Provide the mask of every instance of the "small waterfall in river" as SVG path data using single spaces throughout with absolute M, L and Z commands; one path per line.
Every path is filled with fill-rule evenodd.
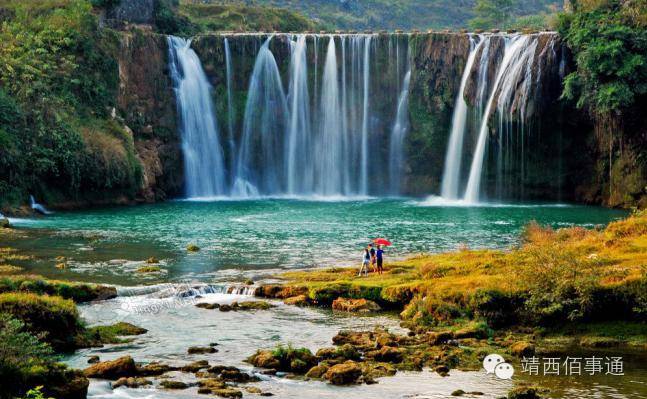
M 201 62 L 195 52 L 190 46 L 190 41 L 178 37 L 168 36 L 170 72 L 174 85 L 180 125 L 179 129 L 181 134 L 185 173 L 187 197 L 212 197 L 226 194 L 225 171 L 223 159 L 224 156 L 220 141 L 219 133 L 211 97 L 211 87 L 203 70 Z
M 52 213 L 52 212 L 48 210 L 42 205 L 36 202 L 36 201 L 33 195 L 30 195 L 30 205 L 32 209 L 33 210 L 43 215 L 48 215 Z
M 464 97 L 467 83 L 469 77 L 477 54 L 485 41 L 480 38 L 477 44 L 475 37 L 470 37 L 470 52 L 462 76 L 459 91 L 455 103 L 452 120 L 451 131 L 445 159 L 445 163 L 442 181 L 441 196 L 447 199 L 458 199 L 459 193 L 460 175 L 464 139 L 468 109 L 467 103 Z

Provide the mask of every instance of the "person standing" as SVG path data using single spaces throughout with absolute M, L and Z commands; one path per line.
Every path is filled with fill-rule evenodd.
M 380 276 L 383 272 L 383 260 L 384 252 L 383 247 L 382 245 L 378 245 L 378 250 L 377 248 L 376 254 L 377 271 Z
M 377 271 L 376 266 L 376 251 L 372 244 L 368 244 L 370 255 L 370 259 L 371 265 L 373 272 L 376 272 Z
M 368 276 L 368 270 L 371 259 L 371 257 L 369 247 L 365 247 L 367 248 L 364 248 L 363 253 L 362 265 L 359 272 L 358 276 L 360 276 L 361 278 L 362 272 L 363 271 L 364 271 L 366 276 Z

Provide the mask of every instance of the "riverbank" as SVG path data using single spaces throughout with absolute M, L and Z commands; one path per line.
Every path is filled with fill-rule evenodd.
M 148 379 L 158 389 L 168 389 L 161 383 L 170 379 L 185 383 L 188 391 L 193 392 L 201 380 L 212 380 L 210 389 L 234 395 L 255 387 L 222 378 L 222 367 L 234 367 L 250 378 L 276 372 L 278 380 L 290 376 L 300 381 L 322 380 L 331 384 L 371 384 L 385 377 L 431 369 L 439 376 L 473 372 L 480 369 L 483 356 L 497 352 L 517 363 L 524 356 L 564 353 L 569 350 L 646 352 L 647 348 L 644 319 L 645 289 L 644 265 L 647 257 L 647 214 L 639 213 L 603 228 L 587 229 L 579 227 L 554 230 L 531 224 L 524 230 L 522 243 L 509 250 L 471 250 L 467 248 L 433 255 L 422 255 L 387 264 L 386 274 L 380 276 L 356 277 L 357 268 L 338 268 L 282 273 L 282 284 L 261 284 L 256 295 L 267 297 L 274 306 L 243 306 L 244 311 L 227 312 L 228 307 L 187 305 L 191 320 L 231 318 L 231 326 L 249 325 L 249 317 L 262 326 L 267 317 L 279 317 L 270 324 L 280 323 L 287 311 L 292 325 L 304 309 L 293 305 L 317 307 L 306 314 L 317 314 L 322 307 L 350 320 L 364 320 L 362 324 L 332 325 L 314 342 L 307 340 L 307 349 L 301 349 L 304 342 L 294 339 L 291 328 L 277 343 L 263 334 L 235 349 L 236 359 L 227 354 L 227 341 L 241 334 L 237 326 L 223 341 L 224 347 L 209 347 L 213 335 L 201 333 L 203 327 L 181 333 L 185 338 L 172 344 L 179 354 L 162 374 L 152 379 L 142 369 L 147 364 L 169 358 L 158 349 L 146 349 L 151 337 L 136 345 L 125 344 L 114 356 L 130 355 L 139 363 L 127 377 Z M 26 262 L 30 251 L 4 248 L 1 255 L 3 304 L 23 305 L 1 307 L 25 325 L 21 330 L 37 335 L 40 331 L 25 328 L 33 324 L 19 309 L 30 303 L 42 304 L 38 313 L 52 320 L 60 315 L 81 336 L 99 337 L 105 342 L 115 342 L 124 332 L 114 327 L 94 330 L 83 327 L 73 301 L 99 300 L 81 308 L 85 314 L 92 308 L 97 314 L 91 323 L 105 323 L 110 311 L 122 309 L 127 298 L 108 300 L 110 289 L 92 285 L 51 280 L 25 275 L 11 263 Z M 212 298 L 207 290 L 191 296 L 196 303 L 204 301 L 234 306 L 230 300 L 251 300 L 227 294 Z M 164 328 L 154 315 L 137 314 L 131 321 L 148 329 Z M 192 372 L 181 371 L 186 362 L 203 360 L 202 356 L 216 356 L 216 362 Z M 400 313 L 402 328 L 393 328 L 393 312 Z M 22 230 L 2 229 L 2 235 L 21 235 Z M 314 325 L 305 324 L 298 329 L 310 335 Z M 378 327 L 386 315 L 392 327 Z M 190 346 L 206 352 L 186 355 Z M 247 369 L 240 362 L 247 357 L 253 369 Z M 55 330 L 50 322 L 49 329 L 69 335 L 71 329 Z M 74 367 L 84 367 L 85 360 L 72 362 Z M 82 357 L 99 352 L 82 349 Z M 78 374 L 69 374 L 80 381 L 86 381 Z M 142 297 L 135 301 L 161 301 Z M 468 385 L 456 387 L 472 393 Z M 563 326 L 559 329 L 551 328 L 556 323 Z
M 411 330 L 408 335 L 395 335 L 385 331 L 365 332 L 341 332 L 333 340 L 339 347 L 331 351 L 334 361 L 323 360 L 304 374 L 316 374 L 333 381 L 326 371 L 337 363 L 353 361 L 358 364 L 354 381 L 370 380 L 372 367 L 384 359 L 397 369 L 412 370 L 430 367 L 442 374 L 454 369 L 480 369 L 483 358 L 489 353 L 502 353 L 513 358 L 528 357 L 543 354 L 566 353 L 573 350 L 629 349 L 644 353 L 647 349 L 646 307 L 647 303 L 647 283 L 644 266 L 647 262 L 647 212 L 641 212 L 600 229 L 567 228 L 554 230 L 530 223 L 524 230 L 522 244 L 510 250 L 472 250 L 465 248 L 458 251 L 431 255 L 421 255 L 387 265 L 384 275 L 357 276 L 357 268 L 337 268 L 313 271 L 288 272 L 279 276 L 285 283 L 260 287 L 256 295 L 281 299 L 292 305 L 325 307 L 344 312 L 376 313 L 379 309 L 400 311 L 401 325 Z M 257 367 L 271 362 L 271 352 L 261 350 L 251 360 Z

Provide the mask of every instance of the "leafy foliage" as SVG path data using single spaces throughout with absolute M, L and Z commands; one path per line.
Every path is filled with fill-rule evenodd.
M 0 120 L 0 142 L 4 143 L 0 156 L 0 197 L 4 204 L 25 201 L 28 193 L 33 193 L 41 197 L 63 196 L 67 198 L 74 197 L 84 190 L 111 188 L 130 190 L 137 185 L 141 173 L 132 157 L 133 151 L 120 128 L 93 130 L 91 140 L 99 136 L 118 137 L 120 141 L 114 144 L 124 149 L 125 167 L 116 174 L 113 168 L 106 182 L 105 176 L 90 176 L 84 172 L 96 164 L 86 151 L 88 138 L 81 134 L 87 125 L 96 126 L 95 120 L 107 120 L 114 103 L 117 89 L 118 75 L 115 53 L 117 39 L 114 33 L 100 29 L 89 2 L 82 0 L 37 0 L 26 2 L 15 0 L 1 0 L 0 7 L 6 17 L 0 28 Z
M 252 3 L 257 6 L 279 7 L 286 10 L 297 11 L 314 20 L 328 29 L 416 29 L 464 27 L 468 25 L 468 21 L 474 16 L 473 11 L 476 0 L 402 0 L 398 1 L 384 0 L 344 1 L 316 0 L 256 0 Z M 562 3 L 556 0 L 519 0 L 514 2 L 513 15 L 528 15 L 547 11 L 549 6 Z M 185 4 L 205 3 L 213 5 L 229 6 L 238 5 L 249 5 L 251 2 L 240 0 L 182 0 Z
M 629 109 L 637 103 L 647 94 L 647 32 L 644 21 L 633 18 L 634 12 L 627 11 L 633 6 L 619 0 L 598 1 L 596 6 L 592 6 L 585 2 L 577 5 L 574 13 L 561 15 L 560 32 L 576 55 L 577 70 L 567 76 L 563 96 L 570 100 L 576 101 L 578 107 L 588 109 L 597 114 L 621 113 Z M 645 5 L 634 5 L 639 16 L 645 14 Z
M 25 375 L 29 374 L 29 370 L 41 366 L 51 358 L 52 351 L 48 344 L 42 342 L 38 337 L 30 333 L 25 330 L 25 324 L 20 320 L 16 319 L 5 313 L 0 313 L 0 381 L 13 381 L 17 387 L 25 379 Z M 28 392 L 26 398 L 38 398 L 38 390 Z M 9 387 L 4 388 L 0 387 L 0 397 L 8 392 L 2 392 Z
M 477 0 L 474 8 L 475 18 L 470 21 L 470 26 L 474 28 L 483 28 L 502 27 L 507 25 L 511 19 L 514 6 L 514 0 Z

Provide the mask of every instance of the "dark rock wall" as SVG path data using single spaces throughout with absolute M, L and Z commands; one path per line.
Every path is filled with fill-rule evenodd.
M 176 104 L 168 66 L 168 49 L 166 37 L 162 35 L 143 33 L 137 31 L 133 33 L 122 33 L 118 58 L 120 83 L 117 102 L 119 115 L 123 118 L 125 124 L 133 131 L 136 149 L 144 170 L 144 182 L 138 199 L 150 202 L 180 195 L 183 183 L 183 169 L 179 135 L 177 131 Z

